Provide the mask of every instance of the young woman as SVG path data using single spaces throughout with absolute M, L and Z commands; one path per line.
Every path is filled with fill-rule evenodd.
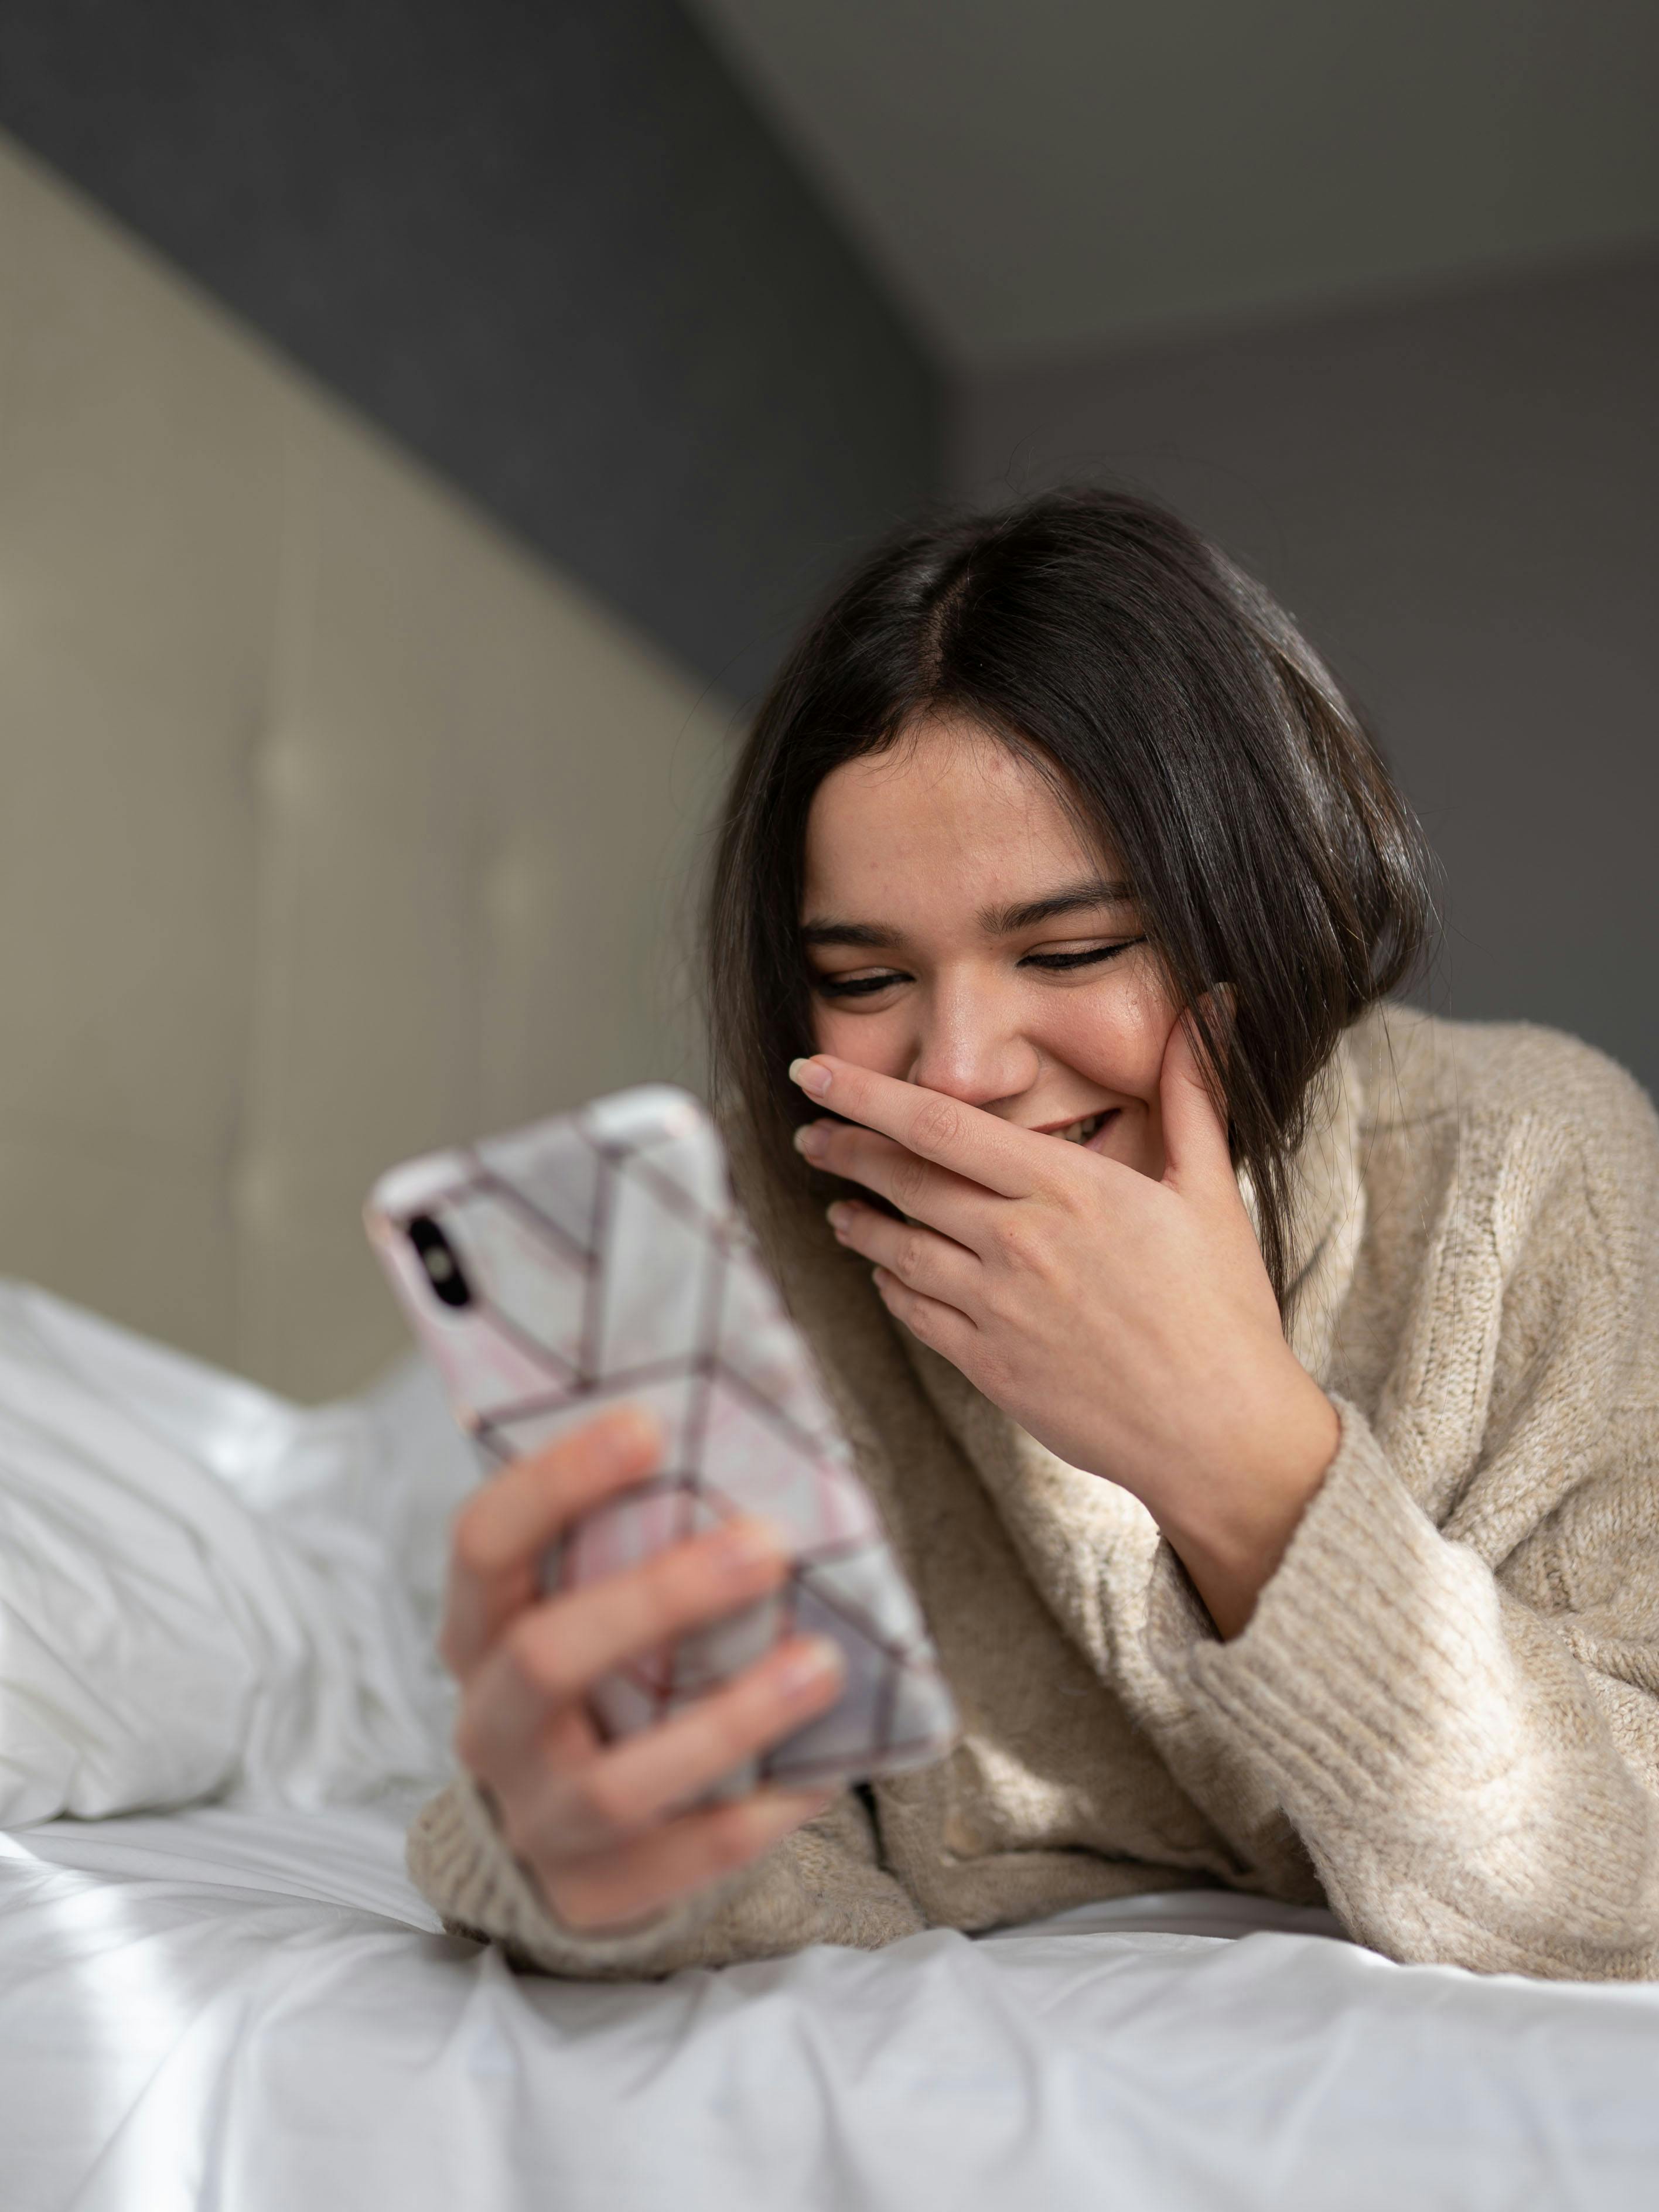
M 732 1764 L 835 1698 L 834 1652 L 801 1640 L 655 1732 L 604 1748 L 585 1718 L 585 1687 L 619 1660 L 750 1600 L 782 1574 L 763 1529 L 738 1527 L 576 1595 L 539 1600 L 535 1561 L 560 1527 L 654 1463 L 649 1425 L 621 1414 L 512 1469 L 471 1500 L 457 1524 L 445 1656 L 462 1683 L 459 1778 L 422 1814 L 410 1842 L 415 1875 L 453 1924 L 500 1937 L 522 1962 L 576 1975 L 650 1974 L 825 1942 L 877 1946 L 932 1923 L 977 1930 L 1103 1897 L 1202 1883 L 1330 1905 L 1356 1937 L 1397 1958 L 1573 1978 L 1659 1976 L 1659 1126 L 1638 1086 L 1587 1048 L 1536 1029 L 1455 1025 L 1381 1005 L 1419 950 L 1427 905 L 1413 827 L 1349 704 L 1285 616 L 1202 538 L 1136 499 L 1081 493 L 910 536 L 877 554 L 797 649 L 763 709 L 730 797 L 712 907 L 714 1028 L 721 1100 L 744 1191 L 924 1607 L 965 1720 L 960 1747 L 933 1767 L 828 1801 L 770 1790 L 710 1810 L 696 1800 Z

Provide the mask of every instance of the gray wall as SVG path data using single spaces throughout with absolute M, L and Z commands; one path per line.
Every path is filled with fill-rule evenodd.
M 1153 492 L 1209 530 L 1282 597 L 1373 713 L 1389 756 L 1424 819 L 1445 870 L 1446 941 L 1431 996 L 1442 1010 L 1471 1017 L 1524 1017 L 1567 1028 L 1601 1045 L 1659 1092 L 1659 257 L 1577 273 L 994 377 L 968 393 L 958 426 L 956 476 L 964 494 L 993 498 L 1076 474 L 1107 477 Z
M 265 8 L 175 0 L 5 0 L 0 9 L 0 124 L 290 352 L 690 662 L 742 696 L 764 678 L 786 627 L 837 565 L 936 483 L 941 391 L 930 362 L 674 0 L 283 0 Z

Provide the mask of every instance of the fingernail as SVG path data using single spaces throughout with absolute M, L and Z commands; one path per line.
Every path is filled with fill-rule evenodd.
M 617 1462 L 637 1458 L 644 1453 L 659 1453 L 664 1441 L 659 1423 L 646 1407 L 625 1404 L 605 1415 L 599 1436 L 605 1451 Z
M 852 1210 L 849 1205 L 838 1201 L 826 1208 L 826 1218 L 838 1236 L 851 1224 Z
M 779 1563 L 787 1555 L 778 1532 L 762 1518 L 750 1517 L 728 1524 L 720 1533 L 717 1546 L 717 1561 L 720 1566 L 732 1573 L 745 1573 L 763 1564 Z
M 797 1129 L 793 1140 L 795 1147 L 801 1154 L 810 1159 L 817 1159 L 824 1152 L 828 1141 L 828 1133 L 821 1124 L 807 1123 Z
M 798 1058 L 790 1064 L 788 1073 L 791 1079 L 811 1096 L 823 1097 L 830 1091 L 833 1079 L 830 1072 L 820 1060 L 806 1058 Z
M 787 1695 L 803 1694 L 820 1688 L 829 1680 L 839 1678 L 844 1671 L 844 1660 L 838 1646 L 828 1638 L 815 1636 L 790 1651 L 778 1664 L 778 1685 Z

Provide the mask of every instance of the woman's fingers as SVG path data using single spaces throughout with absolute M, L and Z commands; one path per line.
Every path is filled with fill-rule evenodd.
M 960 1308 L 913 1290 L 879 1266 L 873 1273 L 873 1284 L 887 1310 L 921 1342 L 948 1359 L 975 1382 L 980 1379 L 975 1357 L 982 1346 L 982 1332 L 978 1323 Z
M 510 1468 L 470 1500 L 455 1522 L 443 1655 L 464 1687 L 456 1742 L 461 1762 L 492 1792 L 508 1845 L 537 1875 L 555 1908 L 575 1925 L 596 1927 L 647 1917 L 678 1896 L 748 1863 L 829 1801 L 820 1793 L 763 1791 L 735 1804 L 675 1815 L 722 1778 L 835 1702 L 843 1674 L 842 1655 L 822 1638 L 795 1638 L 670 1721 L 611 1747 L 599 1743 L 586 1694 L 607 1672 L 760 1600 L 787 1579 L 790 1564 L 775 1533 L 761 1522 L 738 1521 L 665 1551 L 633 1569 L 548 1600 L 539 1596 L 538 1566 L 547 1547 L 573 1521 L 649 1475 L 661 1460 L 661 1437 L 647 1414 L 618 1409 Z
M 447 1606 L 439 1647 L 447 1666 L 464 1682 L 510 1619 L 534 1597 L 540 1557 L 561 1531 L 586 1510 L 647 1478 L 660 1462 L 661 1431 L 645 1409 L 623 1406 L 565 1435 L 539 1452 L 516 1462 L 469 1497 L 453 1524 Z
M 836 1645 L 817 1637 L 790 1639 L 722 1689 L 696 1699 L 672 1717 L 573 1767 L 549 1770 L 535 1789 L 517 1793 L 514 1807 L 503 1810 L 507 1838 L 516 1855 L 546 1868 L 610 1847 L 659 1825 L 666 1816 L 691 1804 L 749 1759 L 786 1737 L 834 1702 L 844 1681 L 844 1662 Z
M 977 1256 L 949 1237 L 912 1222 L 899 1221 L 856 1201 L 839 1201 L 829 1208 L 828 1218 L 838 1241 L 884 1268 L 910 1289 L 948 1304 L 970 1307 L 984 1268 Z
M 544 1894 L 559 1918 L 574 1931 L 590 1935 L 624 1931 L 718 1878 L 739 1871 L 833 1802 L 830 1793 L 779 1790 L 761 1791 L 732 1804 L 687 1814 L 612 1850 L 569 1863 L 539 1877 Z
M 708 1792 L 721 1778 L 836 1701 L 846 1671 L 840 1651 L 820 1637 L 793 1637 L 720 1690 L 701 1698 L 670 1719 L 573 1763 L 544 1763 L 532 1782 L 521 1765 L 514 1787 L 496 1791 L 508 1848 L 542 1873 L 639 1837 Z
M 1048 1188 L 1051 1179 L 1050 1139 L 1018 1128 L 958 1099 L 823 1054 L 793 1062 L 789 1073 L 808 1097 L 833 1113 L 890 1138 L 905 1151 L 1005 1197 L 1024 1197 Z
M 1167 1041 L 1160 1073 L 1160 1115 L 1165 1156 L 1164 1182 L 1193 1196 L 1216 1194 L 1241 1206 L 1231 1154 L 1225 1112 L 1204 1054 L 1193 1015 L 1188 1012 L 1176 1021 Z
M 969 1249 L 978 1249 L 990 1232 L 995 1215 L 1006 1208 L 1008 1201 L 953 1172 L 923 1159 L 891 1139 L 854 1125 L 827 1121 L 805 1125 L 796 1135 L 797 1147 L 815 1167 L 884 1196 L 910 1219 L 924 1222 Z
M 532 1753 L 560 1708 L 579 1703 L 594 1682 L 621 1662 L 642 1656 L 763 1596 L 786 1579 L 789 1564 L 775 1534 L 763 1522 L 742 1519 L 668 1549 L 635 1568 L 525 1607 L 485 1656 L 467 1686 L 456 1737 L 458 1755 L 469 1769 L 485 1781 L 507 1780 Z

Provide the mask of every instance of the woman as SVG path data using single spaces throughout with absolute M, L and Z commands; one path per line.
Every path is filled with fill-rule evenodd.
M 574 1975 L 646 1974 L 830 1942 L 877 1946 L 932 1923 L 975 1929 L 1112 1895 L 1217 1883 L 1332 1907 L 1356 1937 L 1397 1958 L 1573 1978 L 1659 1976 L 1659 1127 L 1638 1087 L 1589 1049 L 1543 1030 L 1454 1025 L 1380 1005 L 1417 956 L 1428 909 L 1414 832 L 1352 708 L 1283 612 L 1194 532 L 1140 501 L 1082 493 L 908 537 L 873 557 L 795 652 L 763 709 L 729 802 L 712 912 L 717 1074 L 743 1188 L 927 1614 L 966 1724 L 948 1759 L 830 1802 L 781 1791 L 695 1809 L 709 1782 L 835 1698 L 834 1653 L 799 1641 L 688 1714 L 617 1747 L 595 1741 L 582 1694 L 608 1667 L 771 1588 L 782 1571 L 763 1529 L 738 1528 L 574 1596 L 538 1600 L 535 1560 L 567 1520 L 654 1463 L 649 1426 L 621 1414 L 514 1468 L 471 1500 L 457 1524 L 445 1656 L 461 1680 L 460 1776 L 416 1823 L 410 1864 L 451 1923 L 501 1937 L 523 1962 Z

